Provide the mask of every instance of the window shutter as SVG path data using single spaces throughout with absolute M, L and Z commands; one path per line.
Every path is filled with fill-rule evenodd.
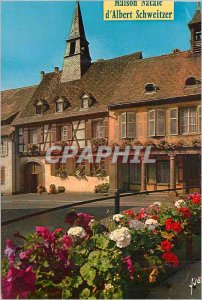
M 86 121 L 86 139 L 89 140 L 92 138 L 92 121 L 90 118 L 87 123 Z
M 67 167 L 68 175 L 71 176 L 73 175 L 74 171 L 74 159 L 75 158 L 71 157 L 67 159 Z
M 40 144 L 38 143 L 43 143 L 43 127 L 38 127 L 37 130 L 37 143 Z
M 197 111 L 198 109 L 198 133 L 201 133 L 201 105 L 199 105 Z
M 61 140 L 61 126 L 56 126 L 56 140 L 59 141 Z
M 72 140 L 73 139 L 73 135 L 72 124 L 68 124 L 67 129 L 67 138 L 68 140 Z
M 149 136 L 155 136 L 155 110 L 150 110 L 148 113 L 148 126 Z
M 178 135 L 178 108 L 171 108 L 169 111 L 169 134 L 172 135 Z
M 53 142 L 57 141 L 56 126 L 56 124 L 53 124 L 51 128 L 51 142 Z
M 5 184 L 5 166 L 1 166 L 1 184 Z
M 23 134 L 24 143 L 26 146 L 29 142 L 29 133 L 27 128 L 25 128 Z
M 109 132 L 109 124 L 108 117 L 105 117 L 103 123 L 103 134 L 104 138 L 108 138 L 109 134 L 108 130 Z
M 7 141 L 3 141 L 1 144 L 1 155 L 3 156 L 7 156 L 8 154 L 8 142 Z
M 120 132 L 121 138 L 126 138 L 127 137 L 126 134 L 126 113 L 122 113 L 121 115 L 120 122 L 121 120 Z
M 165 136 L 165 110 L 163 109 L 158 109 L 157 111 L 156 126 L 156 135 L 159 136 Z
M 133 112 L 128 112 L 127 115 L 127 138 L 135 138 L 136 134 L 136 114 Z
M 57 164 L 53 163 L 51 165 L 51 176 L 55 176 L 56 170 L 56 165 Z

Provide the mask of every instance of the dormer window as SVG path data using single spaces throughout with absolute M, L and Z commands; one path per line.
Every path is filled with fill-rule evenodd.
M 84 109 L 88 109 L 89 107 L 89 96 L 85 94 L 82 96 L 82 108 Z
M 64 101 L 62 99 L 58 99 L 56 102 L 56 112 L 60 113 L 63 112 L 64 108 Z
M 40 99 L 38 102 L 37 100 L 36 107 L 36 114 L 42 114 L 43 110 L 43 103 Z
M 149 84 L 146 84 L 145 88 L 145 92 L 148 93 L 152 93 L 157 91 L 157 86 L 156 85 L 152 83 L 147 83 Z
M 186 86 L 194 86 L 198 84 L 198 80 L 194 77 L 191 77 L 187 78 L 187 79 L 185 83 Z

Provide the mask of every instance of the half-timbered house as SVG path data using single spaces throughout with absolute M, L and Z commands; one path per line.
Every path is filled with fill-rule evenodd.
M 50 73 L 41 72 L 41 81 L 37 86 L 2 92 L 2 100 L 6 108 L 6 104 L 20 102 L 24 109 L 17 114 L 9 124 L 15 128 L 15 151 L 12 155 L 12 164 L 16 165 L 11 177 L 16 177 L 13 192 L 36 192 L 39 185 L 48 189 L 51 184 L 55 184 L 56 188 L 64 187 L 66 191 L 87 192 L 94 192 L 95 186 L 105 182 L 109 182 L 111 189 L 134 190 L 159 189 L 166 186 L 172 187 L 185 184 L 198 184 L 200 172 L 198 139 L 200 132 L 200 12 L 198 9 L 189 25 L 191 36 L 191 49 L 183 52 L 176 50 L 171 54 L 143 59 L 142 53 L 138 52 L 113 59 L 91 62 L 89 47 L 84 28 L 79 4 L 77 1 L 69 37 L 67 43 L 62 71 L 57 67 Z M 115 143 L 124 145 L 128 144 L 155 145 L 152 149 L 152 156 L 157 159 L 155 164 L 147 166 L 142 162 L 138 164 L 110 164 L 110 158 L 101 160 L 100 164 L 85 162 L 78 164 L 76 158 L 69 158 L 65 164 L 60 161 L 54 164 L 48 163 L 45 156 L 46 150 L 52 145 L 72 145 L 78 147 L 80 153 L 85 146 L 91 146 L 96 149 L 97 145 L 109 145 L 113 147 Z M 59 152 L 54 155 L 60 159 L 62 154 Z

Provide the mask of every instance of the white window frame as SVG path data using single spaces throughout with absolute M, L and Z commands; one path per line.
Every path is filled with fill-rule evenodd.
M 103 138 L 104 131 L 104 127 L 103 120 L 96 120 L 92 122 L 92 128 L 93 134 L 93 138 Z M 96 134 L 93 133 L 95 133 L 95 129 L 94 126 L 96 126 Z M 94 136 L 95 135 L 97 136 Z
M 169 111 L 169 135 L 173 136 L 174 135 L 178 135 L 179 131 L 178 120 L 178 108 L 170 108 Z M 172 120 L 176 120 L 176 133 L 172 133 L 171 130 L 171 124 Z M 171 117 L 171 113 L 172 111 L 176 111 L 176 117 Z
M 126 115 L 126 132 L 127 138 L 135 138 L 136 136 L 136 113 L 134 112 L 127 112 Z M 130 125 L 134 126 L 134 134 L 130 135 L 129 134 L 130 131 L 129 128 Z M 135 121 L 129 121 L 129 115 L 135 116 L 134 117 Z
M 58 113 L 62 113 L 64 109 L 64 101 L 62 99 L 58 99 L 56 102 L 56 112 Z
M 153 108 L 153 110 L 149 110 L 148 113 L 148 136 L 151 137 L 155 136 L 156 134 L 156 112 Z M 151 128 L 150 124 L 153 122 L 154 124 L 154 130 L 152 134 L 151 132 Z M 150 115 L 153 111 L 154 113 L 154 118 L 150 118 Z
M 127 116 L 126 112 L 125 112 L 121 114 L 120 117 L 120 128 L 121 138 L 127 138 Z M 123 124 L 125 126 L 125 130 L 123 130 L 123 126 L 122 128 Z M 124 118 L 125 120 L 122 119 Z
M 198 121 L 198 133 L 201 133 L 201 117 L 202 119 L 201 110 L 201 105 L 198 105 L 197 110 L 197 115 L 198 119 L 197 117 Z
M 180 133 L 183 135 L 195 134 L 198 133 L 198 129 L 197 114 L 198 116 L 197 111 L 197 107 L 191 106 L 189 107 L 185 107 L 181 108 L 180 113 Z M 191 117 L 190 112 L 191 114 L 191 109 L 195 108 L 193 109 L 195 109 L 195 119 L 197 121 L 193 124 L 191 124 L 190 119 Z M 196 130 L 195 131 L 191 131 L 190 128 L 191 126 L 195 126 Z M 185 132 L 184 133 L 182 129 L 183 125 L 185 128 L 185 126 L 187 127 L 187 131 Z M 182 126 L 182 120 L 188 119 L 187 120 L 187 124 L 184 123 Z M 187 115 L 185 116 L 182 114 L 186 111 L 184 110 L 187 110 Z

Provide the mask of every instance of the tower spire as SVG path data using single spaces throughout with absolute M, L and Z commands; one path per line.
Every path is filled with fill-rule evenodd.
M 73 18 L 70 32 L 68 40 L 66 41 L 67 43 L 66 49 L 64 57 L 63 70 L 61 81 L 64 82 L 80 79 L 90 66 L 91 64 L 91 59 L 89 51 L 89 44 L 86 38 L 82 17 L 79 1 L 76 1 L 76 3 Z
M 84 27 L 82 17 L 79 1 L 76 1 L 76 4 L 73 19 L 71 28 L 70 32 L 69 39 L 80 38 L 86 39 Z

